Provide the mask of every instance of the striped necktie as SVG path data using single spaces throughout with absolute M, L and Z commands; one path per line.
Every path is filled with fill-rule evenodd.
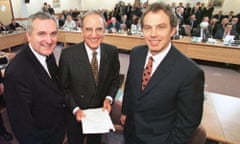
M 93 52 L 92 54 L 93 54 L 91 62 L 91 67 L 95 81 L 96 85 L 98 82 L 98 65 L 97 56 L 97 52 Z

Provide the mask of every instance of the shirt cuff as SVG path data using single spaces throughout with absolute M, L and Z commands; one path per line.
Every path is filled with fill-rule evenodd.
M 113 100 L 111 96 L 106 96 L 105 99 L 107 99 L 111 102 L 109 103 L 112 104 Z
M 77 110 L 81 109 L 77 106 L 77 107 L 74 108 L 72 112 L 74 116 L 76 114 Z

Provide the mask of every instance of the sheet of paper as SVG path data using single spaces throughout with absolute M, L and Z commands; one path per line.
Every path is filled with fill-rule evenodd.
M 115 129 L 112 122 L 108 112 L 105 110 L 106 111 L 102 111 L 102 108 L 98 108 L 94 109 L 90 109 L 84 110 L 85 115 L 86 115 L 82 120 L 82 128 L 83 134 L 92 134 L 103 133 L 107 133 L 111 131 L 115 131 Z

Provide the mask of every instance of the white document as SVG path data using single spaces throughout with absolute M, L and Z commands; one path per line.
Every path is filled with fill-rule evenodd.
M 115 131 L 115 129 L 112 122 L 108 112 L 107 110 L 103 111 L 102 108 L 97 108 L 95 109 L 90 109 L 84 110 L 85 116 L 82 120 L 82 130 L 83 134 L 92 134 L 107 133 L 111 131 Z

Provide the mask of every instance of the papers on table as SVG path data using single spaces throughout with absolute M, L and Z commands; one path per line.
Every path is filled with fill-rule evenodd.
M 102 108 L 98 108 L 94 109 L 90 109 L 84 110 L 85 115 L 86 115 L 82 120 L 82 128 L 83 134 L 92 134 L 103 133 L 107 133 L 111 131 L 115 131 L 115 129 L 112 122 L 108 112 L 106 111 L 108 110 L 103 111 Z

